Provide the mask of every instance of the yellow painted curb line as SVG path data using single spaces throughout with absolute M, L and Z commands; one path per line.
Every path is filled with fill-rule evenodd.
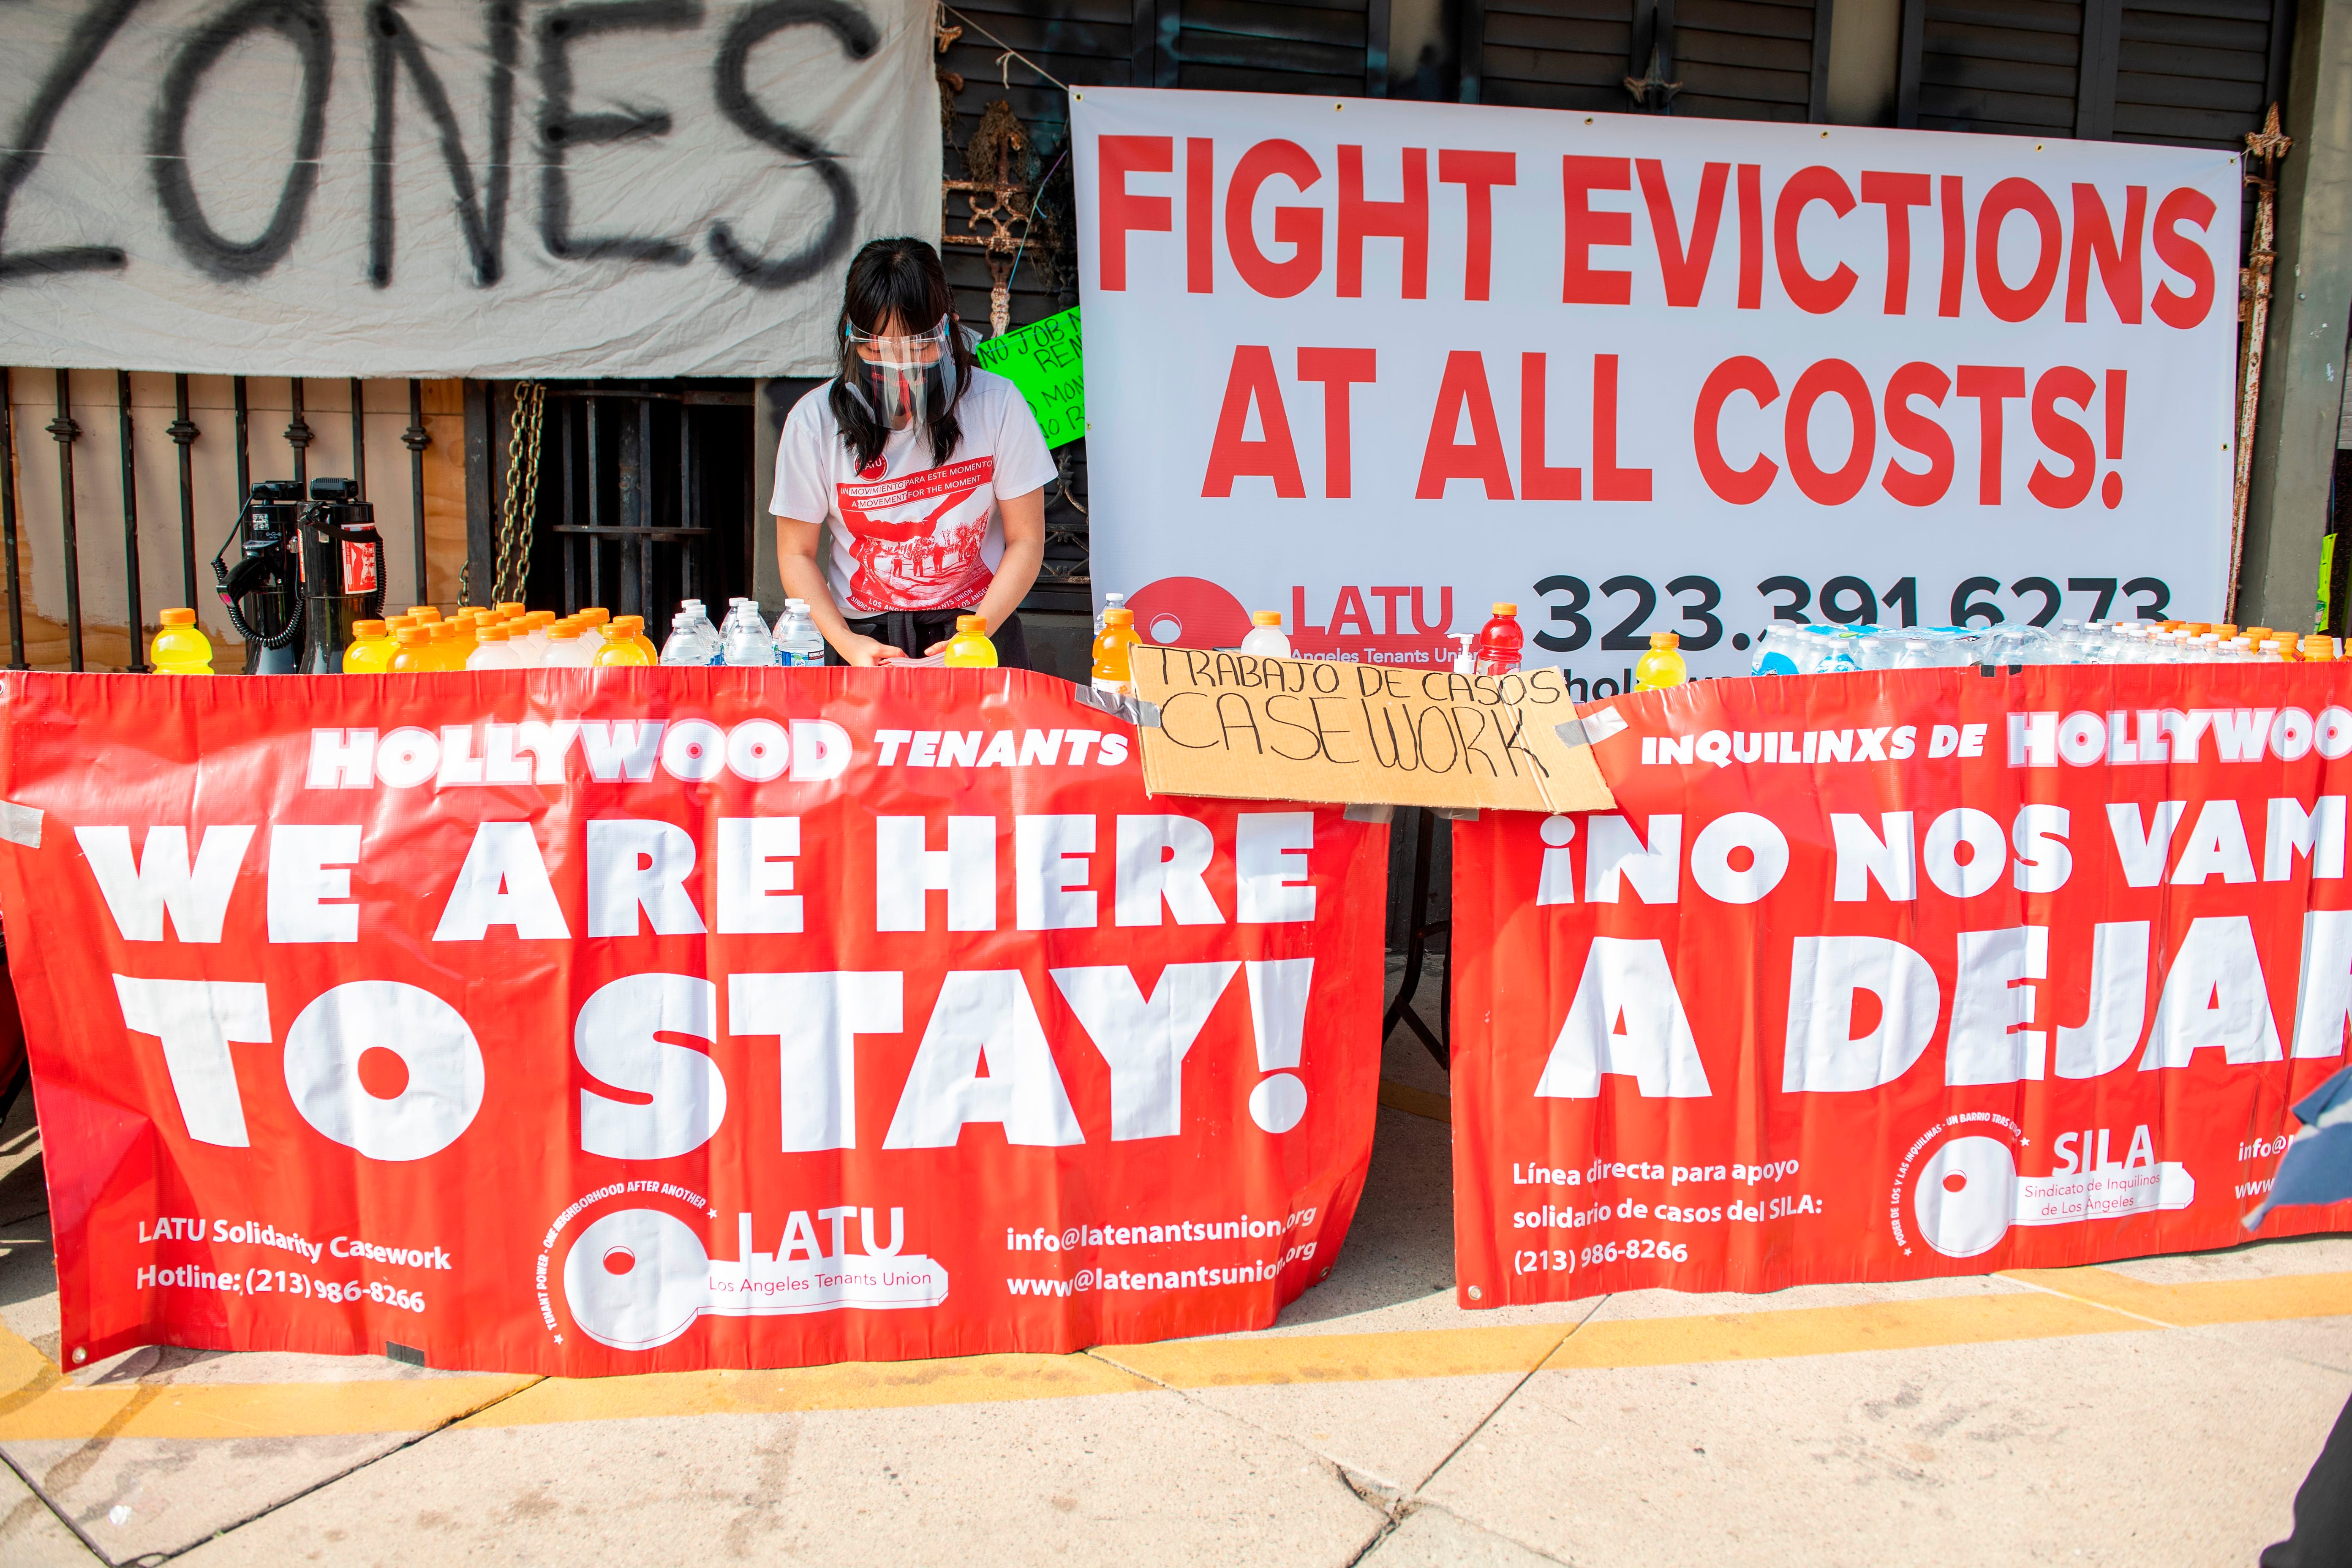
M 92 1437 L 241 1438 L 311 1436 L 364 1433 L 429 1432 L 531 1385 L 535 1379 L 514 1374 L 463 1377 L 285 1384 L 110 1384 L 88 1389 L 59 1384 L 0 1417 L 0 1442 L 89 1439 Z
M 2212 1280 L 2177 1285 L 2151 1284 L 2106 1268 L 2090 1267 L 2069 1269 L 2007 1271 L 2007 1277 L 2066 1296 L 2177 1328 L 2352 1314 L 2352 1273 L 2284 1275 L 2258 1279 Z
M 2034 1289 L 1832 1307 L 1352 1334 L 1289 1334 L 1104 1347 L 1078 1355 L 998 1355 L 772 1371 L 710 1371 L 589 1379 L 482 1375 L 287 1384 L 132 1384 L 75 1387 L 22 1338 L 0 1333 L 0 1443 L 122 1436 L 207 1440 L 430 1431 L 453 1423 L 484 1428 L 646 1417 L 940 1405 L 1210 1387 L 1291 1385 L 1694 1364 L 1947 1346 L 2352 1314 L 2352 1273 L 2155 1286 L 2096 1268 L 2013 1274 Z

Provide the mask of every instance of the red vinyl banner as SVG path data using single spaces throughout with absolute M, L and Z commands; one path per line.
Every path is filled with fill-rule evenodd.
M 2352 887 L 2346 882 L 2346 799 L 2352 772 L 2352 669 L 2336 667 L 2042 667 L 1990 679 L 1964 669 L 1707 681 L 1586 710 L 1585 723 L 1619 809 L 1580 816 L 1493 815 L 1455 827 L 1454 1063 L 1458 1292 L 1465 1306 L 1492 1306 L 1654 1286 L 1722 1291 L 2056 1266 L 2235 1244 L 2279 1163 L 2294 1100 L 2341 1067 L 2352 1006 Z M 2261 1236 L 2346 1228 L 2352 1205 L 2275 1211 Z
M 55 1221 L 66 1364 L 138 1344 L 421 1354 L 427 1365 L 579 1374 L 1075 1348 L 1262 1326 L 1330 1268 L 1363 1184 L 1375 1110 L 1386 831 L 1328 808 L 1145 797 L 1131 729 L 1048 678 L 1005 670 L 661 670 L 260 679 L 11 674 L 0 679 L 0 909 L 28 1037 Z

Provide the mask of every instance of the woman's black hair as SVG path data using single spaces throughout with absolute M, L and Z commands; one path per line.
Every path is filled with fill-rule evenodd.
M 847 272 L 837 337 L 839 369 L 828 402 L 858 469 L 867 468 L 878 458 L 890 433 L 876 411 L 850 389 L 863 374 L 847 332 L 851 326 L 872 334 L 895 316 L 905 332 L 923 333 L 947 316 L 951 321 L 949 348 L 956 371 L 956 395 L 930 411 L 926 422 L 935 466 L 946 463 L 961 436 L 956 409 L 975 369 L 975 360 L 954 317 L 952 298 L 938 252 L 919 238 L 903 237 L 871 240 L 855 257 Z

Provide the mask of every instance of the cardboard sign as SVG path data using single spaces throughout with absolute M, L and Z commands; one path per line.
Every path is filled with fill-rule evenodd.
M 1049 447 L 1058 447 L 1085 435 L 1085 389 L 1078 309 L 1074 308 L 976 346 L 975 353 L 981 367 L 1014 382 L 1036 417 Z
M 1138 695 L 1158 711 L 1140 730 L 1145 781 L 1152 794 L 1551 812 L 1606 809 L 1612 804 L 1559 670 L 1546 668 L 1500 678 L 1139 645 L 1132 652 Z

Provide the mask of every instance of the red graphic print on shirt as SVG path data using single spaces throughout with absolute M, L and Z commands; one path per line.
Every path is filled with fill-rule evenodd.
M 888 604 L 912 610 L 971 605 L 984 595 L 993 576 L 981 557 L 990 521 L 990 498 L 975 495 L 993 479 L 994 458 L 984 456 L 895 479 L 836 485 L 837 510 L 851 536 L 850 551 L 858 566 L 850 585 L 853 597 L 861 604 Z

